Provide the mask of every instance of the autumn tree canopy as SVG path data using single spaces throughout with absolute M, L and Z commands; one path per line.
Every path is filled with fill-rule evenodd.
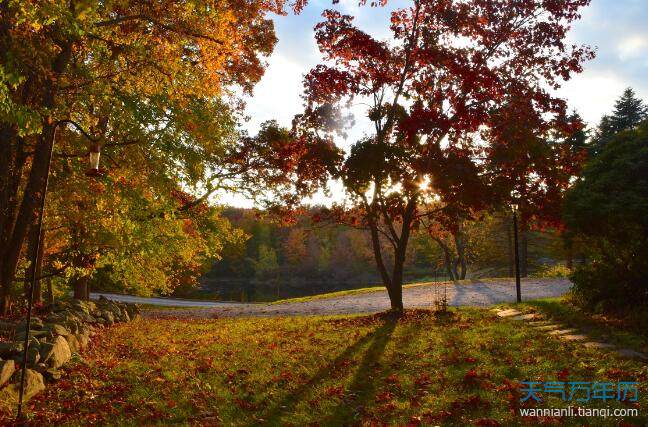
M 265 69 L 264 58 L 272 52 L 276 39 L 268 12 L 285 13 L 291 8 L 299 12 L 306 2 L 228 0 L 224 1 L 119 1 L 81 2 L 62 0 L 50 2 L 26 2 L 11 0 L 0 2 L 0 275 L 2 310 L 7 311 L 13 281 L 24 250 L 23 244 L 33 223 L 48 171 L 49 154 L 54 144 L 52 174 L 74 181 L 82 167 L 72 165 L 84 162 L 90 145 L 103 147 L 102 164 L 109 173 L 99 186 L 118 187 L 123 178 L 138 189 L 138 197 L 119 196 L 119 201 L 130 206 L 123 211 L 150 218 L 175 220 L 177 208 L 184 212 L 178 221 L 185 221 L 186 211 L 204 202 L 207 196 L 220 187 L 230 188 L 249 168 L 250 162 L 241 155 L 235 130 L 241 106 L 237 94 L 251 91 Z M 94 203 L 95 194 L 65 193 L 59 181 L 50 206 L 66 210 L 74 199 L 85 206 Z M 80 209 L 75 222 L 88 224 L 110 211 Z M 199 194 L 196 201 L 186 204 L 174 202 L 173 193 L 186 190 Z M 151 207 L 168 209 L 165 217 L 160 211 L 143 215 L 138 200 Z M 44 229 L 65 226 L 54 219 L 63 218 L 64 212 L 51 212 L 53 222 Z M 71 234 L 62 240 L 70 242 Z
M 588 47 L 566 45 L 565 37 L 571 23 L 579 18 L 579 12 L 590 0 L 432 0 L 414 0 L 410 6 L 393 12 L 390 27 L 393 37 L 389 42 L 377 40 L 354 25 L 353 17 L 331 10 L 324 12 L 324 21 L 315 26 L 315 36 L 324 60 L 305 76 L 305 111 L 295 118 L 290 154 L 286 156 L 287 183 L 294 201 L 296 190 L 309 195 L 328 178 L 341 179 L 348 197 L 345 206 L 337 206 L 338 219 L 364 226 L 371 232 L 376 264 L 390 296 L 393 310 L 402 310 L 402 268 L 411 231 L 426 217 L 435 216 L 451 225 L 459 218 L 488 208 L 500 201 L 510 202 L 510 194 L 520 183 L 513 179 L 515 171 L 523 171 L 521 178 L 538 176 L 535 186 L 542 189 L 529 194 L 550 195 L 570 172 L 561 166 L 575 163 L 570 150 L 548 148 L 548 135 L 558 135 L 562 141 L 581 126 L 568 118 L 564 101 L 553 95 L 553 90 L 573 74 L 581 71 L 583 62 L 594 56 Z M 334 143 L 334 136 L 343 134 L 346 111 L 351 103 L 367 105 L 366 114 L 373 126 L 373 132 L 353 144 L 349 152 L 343 153 Z M 533 148 L 523 141 L 532 139 L 539 155 L 500 156 L 500 151 L 520 147 L 527 153 Z M 393 251 L 393 263 L 387 266 L 379 241 L 388 240 Z M 512 161 L 514 170 L 504 165 Z M 520 135 L 505 135 L 517 131 Z

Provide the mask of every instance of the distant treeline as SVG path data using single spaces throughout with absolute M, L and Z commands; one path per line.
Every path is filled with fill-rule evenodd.
M 259 215 L 254 209 L 226 208 L 223 214 L 235 227 L 243 230 L 248 236 L 246 242 L 225 246 L 222 257 L 202 279 L 203 287 L 199 290 L 179 289 L 177 294 L 188 296 L 207 296 L 235 300 L 270 300 L 381 284 L 376 270 L 369 237 L 366 231 L 336 224 L 312 222 L 311 218 L 320 209 L 316 207 L 289 225 L 279 223 Z M 465 243 L 464 260 L 467 266 L 465 278 L 513 276 L 512 224 L 509 213 L 496 213 L 475 221 L 465 222 L 461 235 Z M 415 234 L 408 253 L 405 274 L 406 281 L 435 280 L 446 280 L 452 277 L 449 268 L 459 261 L 453 236 L 431 236 L 426 230 Z M 566 261 L 569 256 L 564 250 L 562 239 L 553 231 L 522 231 L 520 241 L 521 269 L 524 276 L 542 267 Z

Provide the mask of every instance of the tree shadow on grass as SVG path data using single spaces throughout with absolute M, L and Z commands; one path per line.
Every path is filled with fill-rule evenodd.
M 351 358 L 360 351 L 362 347 L 369 343 L 352 381 L 349 391 L 355 394 L 354 404 L 359 405 L 372 396 L 375 389 L 375 378 L 371 375 L 371 371 L 382 355 L 387 344 L 398 321 L 392 318 L 386 318 L 380 326 L 360 339 L 352 345 L 348 347 L 332 361 L 319 369 L 316 374 L 305 383 L 291 392 L 267 411 L 264 418 L 266 423 L 270 425 L 281 425 L 283 416 L 291 413 L 297 405 L 306 399 L 313 388 L 318 384 L 331 377 L 339 364 L 343 361 Z M 351 415 L 351 408 L 345 405 L 339 405 L 331 416 L 335 419 L 348 419 Z
M 365 352 L 356 370 L 350 385 L 346 389 L 351 401 L 346 404 L 336 406 L 334 411 L 330 416 L 330 421 L 334 423 L 339 422 L 346 422 L 353 417 L 354 413 L 361 409 L 374 397 L 376 389 L 376 381 L 378 376 L 384 376 L 377 371 L 379 361 L 384 352 L 398 321 L 391 319 L 373 332 L 371 343 Z
M 412 344 L 418 341 L 417 336 L 425 331 L 421 324 L 414 319 L 411 318 L 401 324 L 397 336 L 392 336 L 397 321 L 393 320 L 383 326 L 374 334 L 373 339 L 366 351 L 347 389 L 347 394 L 344 404 L 338 405 L 326 418 L 326 424 L 343 425 L 356 424 L 362 420 L 353 419 L 358 416 L 367 416 L 371 418 L 377 407 L 389 402 L 392 397 L 386 395 L 381 403 L 379 396 L 390 390 L 397 395 L 402 393 L 398 378 L 409 369 L 404 365 L 412 362 L 407 354 L 411 352 L 410 348 Z M 387 344 L 392 340 L 395 346 L 388 359 L 383 357 Z M 396 374 L 393 383 L 387 380 L 392 374 Z M 378 389 L 382 385 L 388 387 Z M 378 420 L 373 421 L 380 424 Z

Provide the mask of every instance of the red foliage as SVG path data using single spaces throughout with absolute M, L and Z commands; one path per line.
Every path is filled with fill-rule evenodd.
M 314 153 L 299 180 L 303 182 L 320 178 L 314 171 L 342 177 L 348 185 L 384 180 L 388 175 L 392 183 L 408 185 L 425 176 L 431 177 L 434 185 L 431 191 L 459 210 L 481 210 L 498 200 L 508 199 L 511 190 L 523 187 L 530 206 L 528 216 L 549 210 L 578 169 L 580 153 L 569 152 L 565 146 L 551 147 L 543 142 L 551 131 L 565 136 L 578 129 L 580 124 L 566 119 L 566 103 L 547 92 L 547 87 L 557 87 L 562 80 L 581 70 L 581 64 L 594 56 L 589 47 L 565 46 L 563 40 L 571 22 L 579 17 L 578 12 L 589 0 L 522 1 L 516 0 L 437 0 L 429 2 L 413 1 L 413 6 L 392 12 L 391 27 L 396 43 L 392 45 L 377 40 L 353 25 L 353 17 L 330 9 L 323 13 L 324 21 L 315 26 L 316 40 L 326 63 L 318 65 L 305 77 L 306 112 L 296 119 L 296 128 L 302 136 L 314 128 L 322 130 L 321 120 L 311 121 L 319 106 L 336 104 L 359 97 L 374 97 L 375 105 L 367 112 L 379 131 L 373 144 L 386 144 L 397 149 L 377 153 L 383 164 L 367 161 L 368 150 L 362 153 L 362 160 L 352 164 L 349 159 L 341 169 L 315 168 L 313 163 L 323 159 Z M 399 103 L 406 98 L 412 101 L 409 108 Z M 392 102 L 386 102 L 385 93 L 394 94 Z M 409 186 L 409 192 L 422 192 L 415 186 Z M 364 172 L 359 167 L 370 168 Z
M 571 24 L 579 18 L 579 10 L 591 0 L 412 0 L 409 7 L 392 12 L 390 28 L 394 36 L 389 43 L 380 41 L 355 26 L 353 17 L 331 10 L 323 12 L 323 21 L 315 26 L 315 37 L 325 62 L 314 67 L 304 80 L 305 111 L 294 119 L 292 132 L 285 138 L 269 164 L 277 169 L 274 184 L 288 204 L 296 204 L 328 185 L 331 179 L 340 179 L 349 198 L 347 204 L 330 210 L 330 218 L 371 230 L 377 267 L 388 290 L 402 285 L 402 268 L 410 231 L 433 215 L 450 230 L 459 220 L 511 202 L 512 191 L 516 193 L 524 224 L 535 218 L 556 226 L 563 192 L 579 169 L 583 155 L 570 140 L 582 125 L 576 116 L 568 117 L 566 103 L 552 94 L 562 81 L 581 71 L 583 63 L 595 55 L 587 46 L 567 46 L 564 41 Z M 334 135 L 342 135 L 350 120 L 342 112 L 353 102 L 368 106 L 366 112 L 376 132 L 354 143 L 347 153 L 334 146 Z M 380 240 L 390 240 L 393 248 L 393 266 L 384 265 Z M 431 205 L 441 205 L 440 211 L 432 210 Z M 392 301 L 396 309 L 403 301 Z

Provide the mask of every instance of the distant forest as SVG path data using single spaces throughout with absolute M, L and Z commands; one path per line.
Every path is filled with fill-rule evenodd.
M 201 278 L 200 289 L 180 288 L 174 294 L 186 297 L 205 297 L 239 301 L 268 301 L 291 297 L 377 285 L 381 283 L 375 267 L 369 237 L 366 231 L 341 225 L 312 221 L 319 208 L 314 208 L 300 216 L 292 224 L 283 224 L 259 215 L 256 210 L 227 207 L 223 213 L 233 226 L 244 231 L 247 238 L 225 245 L 221 260 L 214 263 L 210 271 Z M 475 221 L 466 221 L 458 234 L 460 251 L 453 233 L 431 235 L 426 231 L 416 233 L 409 248 L 405 272 L 405 281 L 427 281 L 469 278 L 513 276 L 513 233 L 510 213 L 499 212 Z M 554 231 L 520 230 L 521 275 L 540 274 L 552 266 L 570 262 L 574 255 L 565 249 L 564 240 Z

